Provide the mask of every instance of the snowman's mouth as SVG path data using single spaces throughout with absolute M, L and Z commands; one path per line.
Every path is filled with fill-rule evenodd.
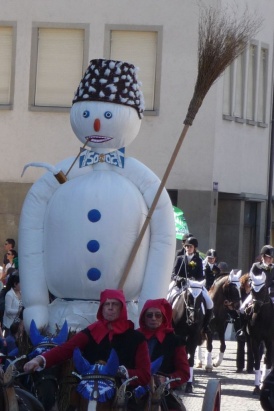
M 85 138 L 88 142 L 97 143 L 102 143 L 106 142 L 113 139 L 111 138 L 113 137 L 106 136 L 93 135 L 89 136 L 85 137 Z

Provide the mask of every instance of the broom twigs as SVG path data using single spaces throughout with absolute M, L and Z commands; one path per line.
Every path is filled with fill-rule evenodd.
M 203 102 L 204 98 L 211 86 L 223 72 L 245 49 L 252 38 L 258 31 L 262 23 L 262 19 L 256 16 L 252 16 L 245 11 L 242 17 L 239 19 L 236 13 L 228 15 L 222 15 L 221 10 L 210 7 L 202 7 L 200 14 L 198 44 L 198 73 L 193 96 L 189 105 L 182 132 L 174 150 L 156 194 L 140 232 L 132 249 L 119 284 L 119 288 L 123 288 L 125 282 L 145 233 L 171 170 L 189 127 L 193 122 L 197 113 Z
M 249 14 L 247 7 L 240 18 L 237 11 L 224 11 L 210 7 L 202 7 L 200 10 L 200 16 L 198 42 L 198 73 L 194 93 L 188 109 L 188 112 L 184 124 L 192 125 L 194 119 L 208 91 L 212 85 L 224 71 L 246 48 L 249 42 L 256 34 L 259 30 L 262 24 L 262 18 L 256 15 Z

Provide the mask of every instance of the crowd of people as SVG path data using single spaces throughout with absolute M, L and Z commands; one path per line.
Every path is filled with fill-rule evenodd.
M 174 395 L 172 389 L 186 382 L 189 377 L 189 369 L 187 357 L 183 341 L 174 334 L 172 326 L 172 308 L 166 299 L 148 300 L 144 306 L 140 316 L 140 329 L 134 330 L 134 324 L 127 318 L 126 302 L 122 290 L 107 290 L 101 293 L 96 322 L 76 334 L 66 342 L 36 357 L 24 365 L 25 372 L 31 372 L 59 364 L 72 357 L 75 347 L 80 348 L 85 359 L 92 364 L 102 360 L 107 362 L 113 347 L 118 355 L 120 365 L 116 376 L 124 380 L 137 375 L 137 380 L 133 380 L 130 385 L 132 390 L 139 385 L 146 386 L 151 383 L 151 361 L 162 357 L 162 361 L 158 371 L 159 375 L 159 383 L 176 378 L 180 381 L 170 383 L 171 388 L 164 400 L 170 410 L 184 410 L 183 405 L 178 397 Z M 132 410 L 142 410 L 142 401 L 146 401 L 146 396 L 137 399 L 134 395 L 130 397 L 127 409 Z
M 204 258 L 201 257 L 198 248 L 198 240 L 190 233 L 186 233 L 182 240 L 182 248 L 176 254 L 175 262 L 172 274 L 172 281 L 168 297 L 170 303 L 187 283 L 187 279 L 194 279 L 198 281 L 205 280 L 205 285 L 203 289 L 203 294 L 207 310 L 204 322 L 203 331 L 206 333 L 212 316 L 212 310 L 213 304 L 208 291 L 217 279 L 225 274 L 229 274 L 228 265 L 224 262 L 217 262 L 217 254 L 216 250 L 212 248 L 207 251 Z M 274 257 L 274 249 L 272 245 L 264 245 L 261 250 L 259 255 L 248 273 L 243 274 L 240 279 L 241 286 L 240 289 L 242 304 L 238 312 L 230 312 L 228 316 L 230 322 L 233 322 L 237 343 L 236 368 L 236 373 L 253 373 L 254 369 L 254 363 L 251 345 L 249 335 L 246 328 L 246 321 L 245 309 L 252 302 L 251 289 L 250 283 L 251 283 L 250 275 L 261 275 L 263 272 L 266 276 L 266 284 L 273 301 L 274 299 L 274 267 L 273 263 Z
M 169 410 L 180 410 L 185 409 L 173 390 L 187 382 L 189 378 L 189 368 L 184 341 L 174 333 L 172 322 L 172 295 L 181 291 L 186 286 L 188 278 L 205 282 L 203 293 L 206 309 L 203 331 L 207 332 L 212 314 L 213 303 L 208 292 L 216 280 L 228 272 L 228 265 L 224 262 L 217 262 L 217 251 L 210 247 L 202 260 L 198 248 L 198 239 L 189 233 L 182 238 L 182 248 L 176 253 L 171 280 L 173 293 L 169 294 L 168 300 L 164 298 L 147 301 L 142 309 L 139 320 L 140 327 L 136 330 L 133 323 L 128 319 L 124 294 L 121 290 L 105 290 L 101 293 L 96 322 L 76 334 L 66 342 L 34 358 L 25 364 L 24 368 L 25 372 L 32 372 L 53 366 L 71 358 L 76 347 L 80 348 L 85 359 L 92 363 L 100 361 L 107 361 L 112 348 L 116 349 L 120 364 L 117 375 L 122 380 L 137 375 L 137 380 L 130 383 L 132 390 L 138 385 L 147 386 L 151 380 L 151 362 L 161 357 L 161 364 L 157 373 L 158 377 L 157 384 L 178 378 L 169 384 L 169 395 L 165 396 L 166 405 Z M 2 315 L 2 329 L 0 326 L 0 352 L 7 354 L 16 348 L 16 341 L 22 325 L 22 319 L 23 307 L 21 297 L 17 255 L 14 240 L 7 239 L 4 246 L 6 252 L 4 257 L 2 278 L 3 288 L 0 293 L 0 307 L 4 294 L 4 309 Z M 245 364 L 245 346 L 247 346 L 247 372 L 253 372 L 253 359 L 249 339 L 245 329 L 244 309 L 252 300 L 250 292 L 250 275 L 246 273 L 240 277 L 242 305 L 239 312 L 234 313 L 234 323 L 238 344 L 236 364 L 236 372 L 243 372 Z M 270 293 L 274 295 L 274 271 L 273 267 L 274 249 L 270 244 L 261 248 L 260 259 L 252 265 L 250 272 L 257 276 L 264 271 Z M 136 398 L 132 396 L 128 409 L 135 410 L 140 409 L 140 398 L 136 404 Z M 143 401 L 147 400 L 144 394 Z
M 21 295 L 19 274 L 18 267 L 18 255 L 15 249 L 15 240 L 11 238 L 7 238 L 4 244 L 4 255 L 2 269 L 2 273 L 0 279 L 0 352 L 5 354 L 14 349 L 14 344 L 11 344 L 11 341 L 15 342 L 19 326 L 23 324 L 23 307 Z

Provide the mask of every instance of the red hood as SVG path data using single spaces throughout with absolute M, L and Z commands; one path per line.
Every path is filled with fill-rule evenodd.
M 122 290 L 117 290 L 107 289 L 103 291 L 102 290 L 100 297 L 100 303 L 99 308 L 97 314 L 97 319 L 100 320 L 104 320 L 102 313 L 102 308 L 107 299 L 115 299 L 119 300 L 122 304 L 122 307 L 120 315 L 119 320 L 126 320 L 128 319 L 127 315 L 126 302 L 124 294 Z
M 162 298 L 162 299 L 147 300 L 141 312 L 139 321 L 140 327 L 139 331 L 141 331 L 146 337 L 148 339 L 155 335 L 161 343 L 166 333 L 173 332 L 172 323 L 172 307 L 166 299 Z M 163 321 L 160 327 L 156 330 L 149 330 L 145 325 L 145 312 L 150 308 L 155 308 L 159 309 L 162 313 L 163 317 Z
M 100 303 L 99 308 L 97 313 L 97 317 L 98 321 L 88 327 L 93 337 L 97 343 L 100 343 L 103 338 L 108 335 L 110 341 L 115 334 L 119 334 L 123 333 L 130 328 L 134 328 L 134 324 L 128 319 L 127 314 L 126 303 L 124 295 L 122 290 L 117 290 L 107 289 L 102 291 L 100 297 Z M 122 304 L 122 308 L 118 319 L 114 321 L 108 321 L 103 317 L 102 312 L 102 307 L 104 303 L 107 299 L 115 299 L 119 300 Z

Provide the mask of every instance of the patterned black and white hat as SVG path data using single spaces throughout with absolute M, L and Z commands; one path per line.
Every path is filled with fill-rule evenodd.
M 137 79 L 137 68 L 132 64 L 125 62 L 101 59 L 95 59 L 90 61 L 90 64 L 85 73 L 75 94 L 72 104 L 81 101 L 103 101 L 130 106 L 136 109 L 140 118 L 143 118 L 144 106 L 144 100 L 142 92 L 140 89 L 140 83 Z

